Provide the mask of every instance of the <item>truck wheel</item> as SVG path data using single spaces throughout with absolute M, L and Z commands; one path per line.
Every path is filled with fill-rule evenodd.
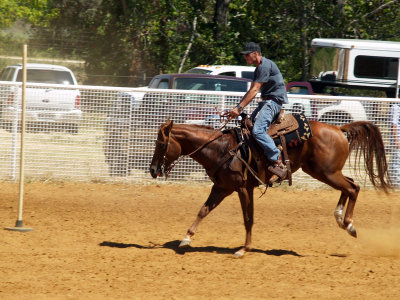
M 103 147 L 106 162 L 109 166 L 109 176 L 129 176 L 130 172 L 128 165 L 128 144 L 129 142 L 125 131 L 119 127 L 114 129 L 107 127 L 105 131 L 105 135 Z
M 12 131 L 12 124 L 11 122 L 3 121 L 1 123 L 1 127 L 7 131 L 10 132 Z
M 154 144 L 149 144 L 147 140 L 142 138 L 136 137 L 136 139 L 131 141 L 130 145 L 129 158 L 129 168 L 134 169 L 148 171 L 150 166 L 151 160 L 153 156 Z
M 109 175 L 113 177 L 125 177 L 129 175 L 130 173 L 130 171 L 127 166 L 127 157 L 123 158 L 119 158 L 119 160 L 113 160 L 109 162 Z

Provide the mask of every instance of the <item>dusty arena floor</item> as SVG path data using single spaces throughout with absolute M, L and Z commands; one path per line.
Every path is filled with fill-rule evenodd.
M 340 192 L 328 190 L 301 191 L 291 188 L 270 189 L 261 199 L 256 199 L 253 238 L 254 251 L 241 259 L 234 259 L 233 254 L 244 242 L 245 235 L 239 201 L 235 195 L 228 198 L 203 222 L 186 252 L 179 251 L 177 247 L 209 193 L 210 185 L 149 184 L 139 185 L 113 185 L 55 182 L 49 183 L 29 183 L 25 184 L 24 227 L 33 227 L 33 231 L 25 233 L 2 230 L 0 236 L 0 299 L 188 299 L 341 299 L 398 299 L 400 292 L 400 192 L 387 195 L 373 191 L 361 191 L 354 218 L 359 238 L 354 239 L 336 225 L 333 214 Z M 0 213 L 2 227 L 14 226 L 18 215 L 18 185 L 2 182 L 0 192 Z M 256 198 L 262 193 L 257 189 Z

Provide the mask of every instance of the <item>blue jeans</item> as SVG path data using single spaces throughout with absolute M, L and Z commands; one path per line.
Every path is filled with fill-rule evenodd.
M 271 124 L 279 115 L 281 109 L 281 105 L 271 100 L 264 100 L 258 104 L 258 107 L 252 112 L 251 119 L 254 123 L 252 133 L 254 137 L 263 150 L 266 157 L 270 160 L 275 162 L 279 160 L 280 150 L 276 146 L 273 140 L 267 133 L 267 131 Z

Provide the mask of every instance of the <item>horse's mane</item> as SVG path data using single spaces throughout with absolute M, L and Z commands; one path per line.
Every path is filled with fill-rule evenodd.
M 215 130 L 214 127 L 207 125 L 192 124 L 176 123 L 176 125 L 180 125 L 193 127 L 201 129 L 214 130 Z
M 216 129 L 212 126 L 206 125 L 190 124 L 190 125 L 197 128 L 207 130 L 217 131 L 217 129 Z M 221 132 L 225 135 L 226 134 L 230 134 L 232 133 L 232 129 L 225 129 Z M 185 124 L 185 125 L 189 125 L 189 124 Z
M 195 124 L 196 127 L 205 129 L 214 130 L 215 130 L 212 126 L 206 125 L 199 125 Z

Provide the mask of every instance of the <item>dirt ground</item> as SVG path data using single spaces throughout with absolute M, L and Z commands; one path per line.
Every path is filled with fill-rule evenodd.
M 355 239 L 337 226 L 333 214 L 340 192 L 329 190 L 313 190 L 303 191 L 285 187 L 271 189 L 262 198 L 260 189 L 256 191 L 255 222 L 253 233 L 253 252 L 238 260 L 232 255 L 244 242 L 244 229 L 239 201 L 236 195 L 230 196 L 204 220 L 192 242 L 192 246 L 182 253 L 177 247 L 207 196 L 211 186 L 207 184 L 148 184 L 136 185 L 53 182 L 51 183 L 26 183 L 23 216 L 24 228 L 31 227 L 35 230 L 25 233 L 2 230 L 0 236 L 0 299 L 212 299 L 338 299 L 344 297 L 351 299 L 399 299 L 400 291 L 400 192 L 387 195 L 372 190 L 360 192 L 354 218 L 359 237 Z M 18 214 L 18 184 L 3 182 L 0 186 L 0 214 L 3 227 L 14 227 Z

